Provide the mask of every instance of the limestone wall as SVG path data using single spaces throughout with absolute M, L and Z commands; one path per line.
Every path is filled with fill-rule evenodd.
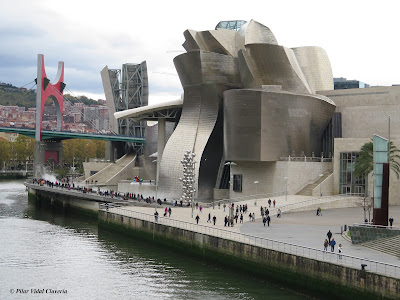
M 104 211 L 99 211 L 99 222 L 107 226 L 124 228 L 159 243 L 163 242 L 173 247 L 183 249 L 188 254 L 192 254 L 219 262 L 224 262 L 232 267 L 233 265 L 238 268 L 242 267 L 258 274 L 273 274 L 274 278 L 313 289 L 322 291 L 329 286 L 331 295 L 339 295 L 343 298 L 352 299 L 359 297 L 363 299 L 373 299 L 377 297 L 397 298 L 400 291 L 400 280 L 347 267 L 298 256 L 226 239 L 147 221 L 124 216 Z M 231 265 L 233 260 L 235 264 Z
M 266 194 L 286 191 L 286 181 L 285 177 L 287 177 L 288 194 L 294 194 L 307 184 L 312 182 L 319 178 L 319 174 L 331 172 L 332 168 L 332 163 L 328 162 L 295 162 L 291 161 L 263 162 L 238 162 L 236 166 L 232 166 L 232 174 L 242 174 L 242 192 L 232 192 L 232 197 L 235 198 L 243 196 L 256 195 L 256 186 L 253 181 L 258 181 L 257 192 L 259 194 Z

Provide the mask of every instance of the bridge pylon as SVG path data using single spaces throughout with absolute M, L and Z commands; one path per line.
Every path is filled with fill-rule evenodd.
M 62 118 L 63 106 L 63 91 L 65 87 L 64 78 L 64 62 L 58 62 L 58 69 L 55 82 L 51 84 L 46 74 L 44 62 L 44 54 L 38 54 L 37 69 L 37 76 L 36 81 L 37 85 L 36 108 L 36 122 L 35 135 L 34 172 L 37 177 L 44 175 L 44 164 L 51 158 L 53 165 L 62 163 L 62 145 L 61 141 L 47 141 L 42 140 L 43 116 L 44 106 L 48 98 L 51 98 L 55 103 L 57 114 L 57 125 L 55 129 L 58 131 L 62 131 L 63 116 Z

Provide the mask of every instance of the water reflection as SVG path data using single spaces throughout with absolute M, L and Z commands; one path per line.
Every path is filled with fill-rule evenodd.
M 208 263 L 198 259 L 180 254 L 128 236 L 98 228 L 96 219 L 52 207 L 28 205 L 24 186 L 19 183 L 0 183 L 0 243 L 2 250 L 0 257 L 0 299 L 6 299 L 10 296 L 9 290 L 18 287 L 29 288 L 55 288 L 68 290 L 67 295 L 58 295 L 62 297 L 80 299 L 118 299 L 122 298 L 135 299 L 297 299 L 311 299 L 311 297 L 303 295 L 277 285 Z

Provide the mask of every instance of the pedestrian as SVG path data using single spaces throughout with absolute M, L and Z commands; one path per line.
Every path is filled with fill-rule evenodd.
M 324 251 L 328 251 L 327 250 L 329 243 L 327 239 L 325 239 L 323 246 L 324 244 Z
M 276 203 L 275 198 L 273 201 L 273 207 L 275 207 Z
M 199 220 L 200 218 L 198 214 L 195 219 L 196 219 L 197 225 L 199 222 Z
M 269 215 L 268 214 L 266 220 L 269 228 L 271 220 L 271 219 Z
M 339 255 L 339 259 L 342 259 L 342 254 L 341 256 L 342 250 L 342 244 L 339 244 L 338 249 Z
M 277 218 L 280 218 L 281 216 L 281 210 L 282 209 L 278 208 L 277 213 Z
M 393 223 L 394 220 L 392 216 L 389 218 L 390 227 L 392 227 Z
M 172 210 L 170 206 L 168 210 L 169 218 L 171 215 Z
M 227 216 L 225 216 L 224 221 L 224 226 L 226 227 L 228 220 L 227 221 Z
M 207 222 L 211 222 L 211 214 L 209 213 Z
M 202 210 L 203 208 L 201 204 L 199 209 L 200 211 L 200 213 L 202 213 Z
M 267 208 L 265 212 L 265 215 L 269 215 L 269 209 Z
M 241 214 L 240 217 L 240 223 L 243 223 L 243 214 Z
M 166 206 L 164 212 L 164 216 L 165 218 L 168 212 L 168 208 Z
M 214 226 L 216 223 L 216 216 L 214 214 L 213 219 Z
M 226 206 L 225 202 L 223 205 L 224 212 L 225 212 Z
M 330 230 L 329 230 L 327 234 L 327 236 L 329 240 L 330 243 L 331 240 L 332 234 Z
M 156 210 L 154 214 L 155 220 L 155 222 L 158 222 L 158 215 L 159 215 L 157 211 Z
M 255 213 L 252 213 L 252 221 L 255 222 Z
M 331 248 L 331 252 L 334 252 L 334 248 L 336 244 L 335 240 L 334 239 L 333 237 L 332 239 L 329 244 L 330 244 Z
M 265 227 L 266 221 L 267 221 L 266 217 L 263 216 L 263 219 L 262 219 L 264 227 Z
M 235 220 L 236 225 L 237 224 L 238 216 L 238 214 L 235 214 L 234 218 Z
M 220 202 L 218 202 L 218 209 L 220 209 Z
M 268 202 L 269 207 L 271 207 L 271 199 L 269 199 Z
M 249 213 L 249 220 L 251 223 L 252 219 L 252 215 L 253 214 Z

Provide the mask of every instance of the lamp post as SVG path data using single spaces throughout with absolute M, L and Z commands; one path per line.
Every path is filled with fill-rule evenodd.
M 286 181 L 286 185 L 285 194 L 286 198 L 285 201 L 287 202 L 288 189 L 287 188 L 288 177 L 284 177 L 285 181 Z
M 231 187 L 233 192 L 233 179 L 232 170 L 232 166 L 237 165 L 235 162 L 226 162 L 225 165 L 229 165 L 230 169 L 230 178 L 229 182 L 230 184 L 229 201 L 229 216 L 231 220 L 233 214 L 232 213 L 232 204 L 231 189 Z
M 322 197 L 322 189 L 321 191 L 322 187 L 322 182 L 320 182 L 319 186 L 320 184 L 320 197 Z M 319 174 L 320 178 L 322 178 L 323 174 Z
M 257 203 L 257 199 L 258 191 L 258 187 L 259 181 L 254 181 L 254 183 L 256 186 L 256 192 L 254 204 L 256 207 Z

